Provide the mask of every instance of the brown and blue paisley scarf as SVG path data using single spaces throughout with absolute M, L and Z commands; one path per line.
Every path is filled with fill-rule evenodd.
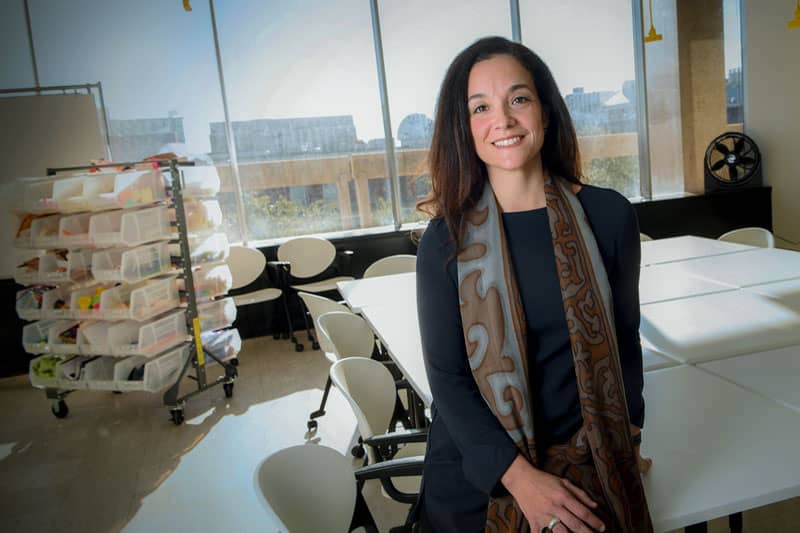
M 581 429 L 565 444 L 552 446 L 537 457 L 529 381 L 525 318 L 504 233 L 500 209 L 488 181 L 477 205 L 465 216 L 463 250 L 458 256 L 457 263 L 461 314 L 470 367 L 484 400 L 525 457 L 537 468 L 568 479 L 586 491 L 599 505 L 595 512 L 605 523 L 607 532 L 651 532 L 652 527 L 633 447 L 630 439 L 629 418 L 615 332 L 611 289 L 599 249 L 581 204 L 564 179 L 547 177 L 545 188 L 547 212 L 577 380 L 583 423 Z M 486 532 L 528 532 L 530 527 L 516 501 L 510 495 L 490 499 L 487 512 Z

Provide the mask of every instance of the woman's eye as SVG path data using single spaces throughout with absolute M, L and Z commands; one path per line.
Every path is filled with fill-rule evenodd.
M 512 103 L 514 104 L 525 103 L 531 100 L 528 97 L 524 96 L 517 96 L 512 99 Z
M 483 104 L 476 106 L 473 110 L 473 114 L 475 114 L 483 112 L 486 110 L 487 106 Z

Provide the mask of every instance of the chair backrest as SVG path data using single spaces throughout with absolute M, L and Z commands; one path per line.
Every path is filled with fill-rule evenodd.
M 652 241 L 654 239 L 648 235 L 644 233 L 640 233 L 640 242 Z
M 364 273 L 363 278 L 367 278 L 381 276 L 412 272 L 416 272 L 416 256 L 407 254 L 399 254 L 382 258 L 374 262 L 368 267 Z
M 375 348 L 375 341 L 374 334 L 369 326 L 363 318 L 349 311 L 332 311 L 320 315 L 317 320 L 317 331 L 325 335 L 330 341 L 339 360 L 350 357 L 361 357 L 370 358 Z
M 316 327 L 318 318 L 322 315 L 329 312 L 343 312 L 351 314 L 350 309 L 346 306 L 328 298 L 314 294 L 303 292 L 298 292 L 298 296 L 302 299 L 311 316 Z M 337 351 L 325 331 L 317 327 L 317 335 L 321 350 L 327 353 L 334 353 Z
M 331 265 L 336 255 L 336 249 L 330 241 L 317 237 L 299 237 L 288 241 L 279 246 L 277 252 L 278 260 L 290 262 L 290 274 L 297 278 L 308 278 L 318 275 Z
M 258 278 L 262 273 L 266 265 L 266 259 L 263 253 L 256 249 L 242 246 L 231 246 L 229 255 L 226 261 L 230 269 L 232 276 L 232 289 L 236 289 L 248 285 Z
M 337 451 L 321 445 L 306 444 L 283 449 L 271 455 L 260 464 L 255 474 L 256 492 L 262 495 L 267 506 L 275 512 L 291 533 L 329 531 L 335 533 L 347 533 L 351 523 L 356 500 L 356 484 L 351 462 Z
M 760 247 L 773 248 L 775 247 L 774 237 L 772 233 L 764 228 L 756 227 L 748 227 L 730 231 L 718 237 L 718 240 L 723 241 Z
M 361 437 L 364 439 L 383 434 L 387 431 L 393 415 L 396 398 L 396 389 L 393 377 L 388 369 L 379 361 L 360 357 L 351 357 L 334 362 L 330 370 L 330 375 L 333 382 L 346 398 L 356 417 Z M 372 446 L 366 446 L 370 464 L 374 464 L 376 460 Z

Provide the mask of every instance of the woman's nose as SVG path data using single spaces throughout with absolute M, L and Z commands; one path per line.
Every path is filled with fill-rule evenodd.
M 505 129 L 513 126 L 517 123 L 510 109 L 506 106 L 501 106 L 503 107 L 498 108 L 497 116 L 495 122 L 497 129 Z

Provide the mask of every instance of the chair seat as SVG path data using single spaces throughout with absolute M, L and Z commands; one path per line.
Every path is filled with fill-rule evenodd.
M 281 289 L 273 288 L 266 288 L 239 295 L 233 297 L 236 306 L 241 306 L 271 301 L 280 297 L 282 293 Z
M 395 477 L 391 478 L 392 482 L 396 488 L 402 492 L 409 493 L 418 493 L 420 488 L 421 480 L 421 476 L 405 476 L 403 477 Z M 426 449 L 426 443 L 410 443 L 405 445 L 395 454 L 394 458 L 397 459 L 409 457 L 424 457 Z M 382 490 L 387 498 L 392 498 L 387 494 Z
M 295 285 L 290 286 L 295 290 L 314 293 L 325 292 L 337 289 L 337 282 L 352 281 L 355 279 L 351 276 L 339 276 L 337 277 L 331 278 L 312 283 Z

